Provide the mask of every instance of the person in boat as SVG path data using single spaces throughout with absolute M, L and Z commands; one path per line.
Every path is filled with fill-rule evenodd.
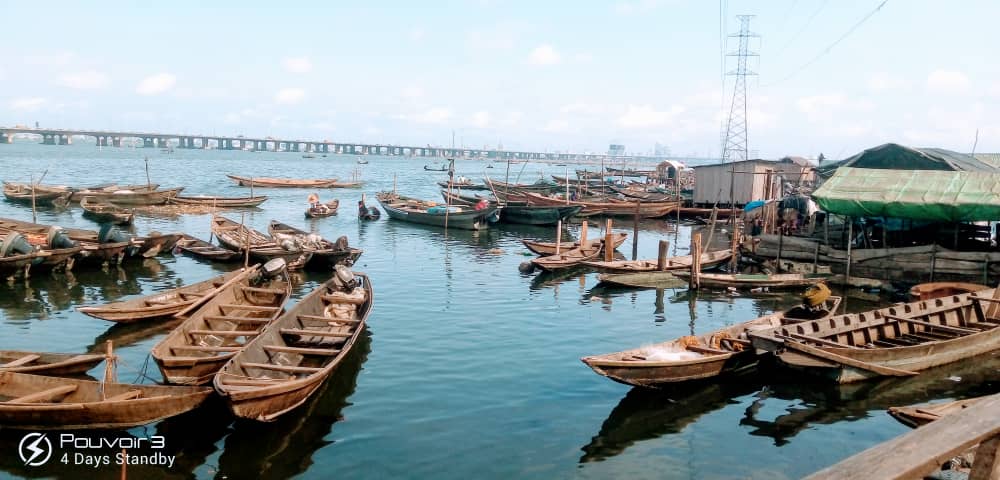
M 358 213 L 359 217 L 364 218 L 368 216 L 369 214 L 368 208 L 366 206 L 364 202 L 364 200 L 359 200 L 358 205 Z
M 475 208 L 475 210 L 478 211 L 484 210 L 488 207 L 488 203 L 485 199 L 481 199 L 476 203 Z
M 328 211 L 328 207 L 326 205 L 319 202 L 319 196 L 313 192 L 308 198 L 310 205 L 310 210 L 314 212 L 321 213 L 325 213 Z

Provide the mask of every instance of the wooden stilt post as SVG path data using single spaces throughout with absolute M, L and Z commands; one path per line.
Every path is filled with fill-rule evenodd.
M 845 284 L 849 284 L 850 278 L 850 274 L 852 259 L 853 228 L 853 221 L 850 217 L 846 217 L 848 222 L 847 254 L 846 261 Z
M 692 233 L 691 239 L 690 254 L 692 259 L 691 263 L 690 288 L 695 289 L 699 288 L 700 280 L 700 268 L 701 246 L 701 232 Z
M 588 225 L 589 223 L 585 218 L 581 226 L 581 233 L 580 246 L 585 247 L 588 242 Z
M 665 240 L 660 240 L 658 245 L 657 268 L 658 271 L 663 271 L 666 269 L 667 261 L 667 253 L 669 245 L 669 241 Z
M 930 279 L 929 281 L 933 282 L 934 280 L 936 264 L 936 251 L 937 247 L 936 243 L 932 244 L 932 249 L 930 263 Z
M 604 243 L 604 261 L 609 262 L 613 261 L 614 255 L 613 257 L 614 246 L 612 228 L 612 219 L 608 218 L 610 219 L 606 219 L 606 223 Z
M 632 259 L 634 262 L 637 258 L 637 249 L 639 228 L 640 200 L 636 200 L 635 207 L 635 211 L 633 229 Z
M 731 242 L 730 273 L 736 273 L 738 265 L 739 253 L 739 241 L 741 234 L 741 223 L 734 218 L 732 225 L 733 230 Z M 751 244 L 753 240 L 751 236 Z
M 816 274 L 818 270 L 818 259 L 819 255 L 820 245 L 817 241 L 814 246 L 814 255 L 812 273 Z
M 555 254 L 558 255 L 560 254 L 561 243 L 562 229 L 562 220 L 560 219 L 557 223 L 557 230 L 556 241 Z

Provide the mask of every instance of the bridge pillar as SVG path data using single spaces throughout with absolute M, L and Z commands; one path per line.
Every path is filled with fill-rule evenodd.
M 121 147 L 122 145 L 122 137 L 112 137 L 112 146 L 117 147 Z
M 55 143 L 55 139 L 54 135 L 50 134 L 42 134 L 43 138 L 42 144 L 47 145 L 54 145 Z
M 299 152 L 300 150 L 300 146 L 299 142 L 293 142 L 292 145 L 292 151 L 295 152 Z
M 96 145 L 100 147 L 103 147 L 108 145 L 107 137 L 103 136 L 96 136 Z
M 151 137 L 143 137 L 143 147 L 146 148 L 153 148 L 155 147 L 155 143 L 153 138 Z
M 0 143 L 7 144 L 13 143 L 13 134 L 12 134 L 5 132 L 0 132 Z
M 62 145 L 68 145 L 72 144 L 72 137 L 69 135 L 59 135 L 59 144 Z
M 166 139 L 162 138 L 156 138 L 155 141 L 155 146 L 158 148 L 165 148 L 167 147 L 167 143 Z

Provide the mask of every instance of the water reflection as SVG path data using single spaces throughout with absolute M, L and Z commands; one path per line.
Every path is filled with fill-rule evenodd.
M 772 437 L 776 446 L 783 445 L 800 432 L 811 426 L 861 420 L 873 414 L 882 415 L 887 407 L 923 403 L 942 398 L 965 398 L 997 393 L 1000 389 L 1000 377 L 996 373 L 1000 366 L 1000 353 L 994 353 L 923 371 L 920 375 L 904 378 L 896 377 L 843 385 L 803 382 L 797 377 L 784 377 L 800 381 L 773 384 L 757 393 L 740 421 L 740 425 L 754 427 L 749 434 Z M 762 411 L 782 410 L 782 413 L 771 419 L 762 418 Z M 786 371 L 783 375 L 795 375 Z
M 231 432 L 225 441 L 224 452 L 219 456 L 218 476 L 232 478 L 290 478 L 307 470 L 311 464 L 314 452 L 334 442 L 326 438 L 331 432 L 333 424 L 342 419 L 341 410 L 351 404 L 346 400 L 353 394 L 359 374 L 370 350 L 372 334 L 367 329 L 349 354 L 320 390 L 304 405 L 271 423 L 263 423 L 239 420 L 231 427 Z
M 760 390 L 762 384 L 759 376 L 749 373 L 733 377 L 724 382 L 712 381 L 681 384 L 667 390 L 653 390 L 638 388 L 631 389 L 612 411 L 602 425 L 599 432 L 582 449 L 584 454 L 578 462 L 583 463 L 603 460 L 621 454 L 630 446 L 637 442 L 680 432 L 703 415 L 737 402 L 732 399 Z

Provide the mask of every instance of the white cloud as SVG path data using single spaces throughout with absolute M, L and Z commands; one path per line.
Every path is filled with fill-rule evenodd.
M 564 119 L 552 119 L 543 127 L 543 131 L 547 132 L 556 133 L 565 133 L 570 131 L 570 126 L 568 121 Z
M 293 73 L 307 73 L 312 71 L 313 66 L 311 60 L 307 57 L 290 57 L 283 60 L 283 65 L 286 70 Z
M 402 114 L 394 115 L 393 118 L 421 123 L 439 124 L 448 120 L 453 116 L 453 112 L 450 109 L 441 107 L 434 107 L 420 113 L 414 114 Z
M 277 104 L 293 104 L 301 102 L 305 98 L 306 92 L 300 88 L 283 88 L 276 93 L 274 99 Z
M 479 128 L 484 128 L 489 126 L 490 122 L 490 116 L 489 112 L 485 111 L 478 111 L 472 115 L 472 124 Z
M 685 111 L 685 108 L 677 105 L 673 106 L 667 111 L 661 111 L 655 110 L 651 105 L 629 105 L 625 113 L 618 118 L 618 124 L 623 127 L 628 128 L 642 128 L 661 127 L 666 125 L 675 118 L 679 114 Z
M 409 37 L 411 41 L 420 41 L 425 38 L 426 33 L 424 29 L 418 27 L 410 30 Z
M 401 94 L 404 98 L 413 99 L 422 97 L 424 94 L 424 90 L 418 86 L 413 85 L 402 88 Z
M 108 85 L 108 79 L 106 75 L 100 72 L 94 71 L 82 71 L 64 74 L 58 79 L 58 84 L 71 88 L 78 89 L 100 89 Z
M 961 92 L 967 89 L 969 82 L 968 77 L 963 73 L 958 71 L 944 70 L 939 69 L 930 73 L 927 79 L 927 86 L 929 90 L 945 93 L 952 93 Z
M 165 73 L 159 73 L 147 77 L 140 82 L 136 88 L 136 93 L 143 95 L 154 95 L 162 93 L 171 89 L 176 83 L 176 78 L 173 74 Z
M 552 46 L 547 44 L 543 44 L 535 48 L 529 55 L 529 63 L 536 65 L 552 65 L 558 63 L 560 60 L 560 56 Z
M 11 109 L 31 112 L 37 110 L 48 103 L 47 99 L 39 97 L 25 97 L 21 98 L 16 98 L 11 101 L 10 106 Z

